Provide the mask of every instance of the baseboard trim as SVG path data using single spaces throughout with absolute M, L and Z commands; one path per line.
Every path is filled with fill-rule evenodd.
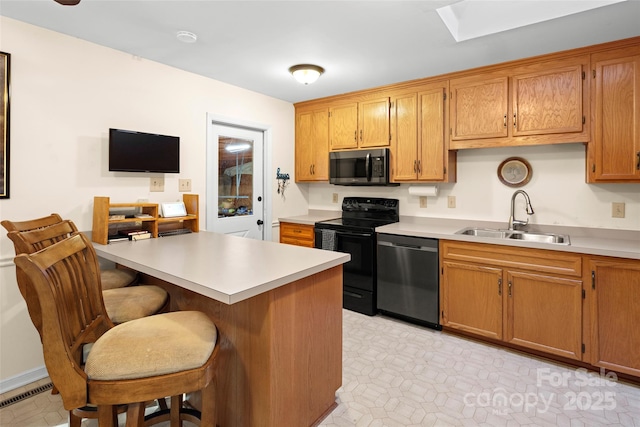
M 0 394 L 2 394 L 20 387 L 22 387 L 34 382 L 38 381 L 49 376 L 45 366 L 40 367 L 36 368 L 6 379 L 0 380 Z

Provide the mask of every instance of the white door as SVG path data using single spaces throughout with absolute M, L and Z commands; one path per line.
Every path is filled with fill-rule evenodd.
M 207 195 L 206 230 L 263 240 L 265 236 L 264 214 L 263 152 L 264 148 L 263 133 L 259 131 L 214 123 L 210 125 L 207 140 Z

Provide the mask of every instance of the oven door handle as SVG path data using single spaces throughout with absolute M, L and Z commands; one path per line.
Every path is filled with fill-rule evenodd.
M 358 233 L 346 231 L 336 231 L 336 235 L 339 236 L 341 235 L 346 236 L 352 236 L 361 237 L 370 238 L 374 235 L 371 233 Z

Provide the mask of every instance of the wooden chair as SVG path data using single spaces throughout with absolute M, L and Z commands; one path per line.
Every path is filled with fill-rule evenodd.
M 113 322 L 117 324 L 168 310 L 169 300 L 168 293 L 160 287 L 151 285 L 132 286 L 103 290 L 103 296 L 107 312 Z M 14 244 L 16 255 L 22 253 L 33 253 L 65 238 L 78 231 L 72 221 L 65 220 L 46 227 L 38 228 L 28 231 L 12 231 L 7 234 Z M 25 279 L 20 271 L 16 271 L 18 284 L 27 303 L 29 314 L 37 318 L 34 324 L 40 333 L 40 323 L 37 298 L 21 290 L 26 288 Z
M 137 272 L 127 269 L 110 268 L 112 269 L 101 269 L 101 279 L 103 290 L 112 289 L 128 286 L 137 282 L 138 278 Z M 46 227 L 64 221 L 59 214 L 54 213 L 48 216 L 24 221 L 14 221 L 4 220 L 0 223 L 8 232 L 13 231 L 24 232 Z
M 171 395 L 171 412 L 149 421 L 147 425 L 170 419 L 172 427 L 181 425 L 181 402 L 183 394 L 200 391 L 202 396 L 201 426 L 215 427 L 215 397 L 214 376 L 218 350 L 216 325 L 203 313 L 195 311 L 180 311 L 149 316 L 114 326 L 106 313 L 101 290 L 98 260 L 91 243 L 82 233 L 74 232 L 70 237 L 32 254 L 20 254 L 15 259 L 15 265 L 28 276 L 28 291 L 36 293 L 42 312 L 42 340 L 45 363 L 50 376 L 60 391 L 64 406 L 68 410 L 92 404 L 98 407 L 99 427 L 112 427 L 118 425 L 114 405 L 127 404 L 127 427 L 143 426 L 145 402 Z M 82 348 L 86 343 L 94 343 L 83 368 L 81 362 Z
M 169 297 L 166 291 L 156 286 L 149 286 L 145 285 L 103 290 L 103 297 L 107 314 L 114 323 L 119 323 L 167 311 L 169 304 Z M 44 227 L 38 227 L 30 231 L 12 231 L 7 234 L 14 244 L 16 255 L 23 253 L 30 254 L 49 246 L 68 237 L 73 233 L 78 231 L 74 223 L 65 219 Z M 42 318 L 40 306 L 37 296 L 30 288 L 28 278 L 22 270 L 16 268 L 17 281 L 22 294 L 25 300 L 32 321 L 42 339 Z M 69 415 L 70 427 L 80 427 L 82 418 L 96 418 L 95 407 L 90 407 L 73 408 Z M 159 403 L 161 410 L 166 410 L 166 405 L 162 399 Z M 54 381 L 54 394 L 59 393 Z M 105 276 L 101 273 L 101 278 Z

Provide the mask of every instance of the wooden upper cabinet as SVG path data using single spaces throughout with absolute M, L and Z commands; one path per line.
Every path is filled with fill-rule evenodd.
M 296 115 L 296 140 L 295 149 L 296 157 L 295 161 L 296 165 L 296 182 L 305 181 L 328 181 L 328 154 L 329 150 L 328 141 L 329 136 L 328 113 L 328 108 L 321 108 L 316 110 L 301 112 Z
M 434 182 L 456 182 L 455 167 L 456 153 L 448 150 L 446 95 L 447 91 L 447 82 L 432 85 L 417 93 L 410 93 L 393 96 L 391 104 L 391 127 L 392 181 L 397 182 L 423 181 Z
M 398 182 L 403 181 L 412 181 L 417 180 L 418 132 L 418 97 L 417 93 L 410 93 L 392 97 L 391 108 L 391 133 L 392 137 L 391 158 L 391 175 L 393 180 Z
M 508 134 L 507 118 L 508 112 L 508 80 L 507 76 L 492 78 L 481 76 L 474 76 L 469 78 L 455 79 L 451 81 L 451 137 L 452 141 L 481 139 L 486 138 L 506 138 Z
M 390 133 L 389 97 L 338 105 L 329 107 L 330 151 L 349 149 L 381 147 L 390 146 Z
M 585 142 L 589 141 L 587 109 L 589 100 L 585 73 L 588 68 L 589 56 L 576 57 L 505 69 L 474 76 L 452 79 L 450 83 L 451 91 L 451 148 L 455 149 Z
M 390 142 L 389 132 L 390 128 L 390 111 L 389 97 L 361 102 L 358 105 L 358 148 L 383 147 L 389 146 Z
M 588 145 L 587 182 L 640 182 L 640 45 L 592 55 L 592 76 L 593 86 L 592 100 L 593 134 L 592 142 Z
M 551 69 L 547 71 L 533 71 L 529 73 L 514 75 L 512 79 L 513 94 L 511 122 L 514 136 L 583 132 L 583 118 L 587 111 L 583 112 L 583 96 L 582 92 L 583 80 L 583 65 L 579 63 L 567 67 Z
M 329 119 L 330 151 L 358 148 L 358 103 L 347 104 L 334 106 L 329 107 Z

